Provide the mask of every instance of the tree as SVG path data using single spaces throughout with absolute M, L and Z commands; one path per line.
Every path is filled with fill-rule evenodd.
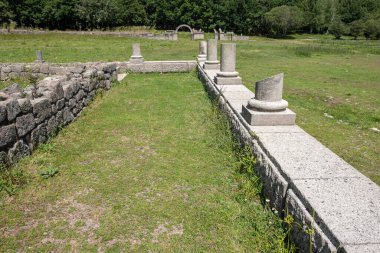
M 354 37 L 355 40 L 360 36 L 363 34 L 364 29 L 364 25 L 362 20 L 358 20 L 351 22 L 349 26 L 350 28 L 350 35 Z
M 71 28 L 71 29 L 76 28 L 78 17 L 78 13 L 75 7 L 79 4 L 79 0 L 50 0 L 46 2 L 43 11 L 43 16 L 47 26 L 51 29 L 57 29 L 57 28 L 62 30 L 66 29 Z
M 331 23 L 329 27 L 329 33 L 335 36 L 336 39 L 340 39 L 342 35 L 343 35 L 347 32 L 347 28 L 345 24 L 338 18 L 335 18 Z
M 5 23 L 9 32 L 10 27 L 10 23 L 14 15 L 12 11 L 8 2 L 8 0 L 0 0 L 0 24 Z
M 147 22 L 147 14 L 145 10 L 144 6 L 140 1 L 136 0 L 119 0 L 117 4 L 118 4 L 116 15 L 117 16 L 119 20 L 116 21 L 117 25 L 127 25 L 131 26 L 136 25 L 145 25 Z
M 95 0 L 80 0 L 77 6 L 78 14 L 80 21 L 85 24 L 85 28 L 90 28 L 91 31 L 95 28 L 104 28 L 113 26 L 113 22 L 115 22 L 115 15 L 113 14 L 117 12 L 117 6 L 114 0 L 105 0 L 101 1 Z
M 270 25 L 271 30 L 274 35 L 281 36 L 285 36 L 290 32 L 301 27 L 304 21 L 303 13 L 298 7 L 292 6 L 283 5 L 283 6 L 273 8 L 273 9 L 265 14 L 265 21 Z

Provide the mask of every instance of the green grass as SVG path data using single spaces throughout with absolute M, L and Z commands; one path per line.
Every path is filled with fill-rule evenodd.
M 15 170 L 23 169 L 29 182 L 13 196 L 7 196 L 4 192 L 0 199 L 0 252 L 24 251 L 28 252 L 71 251 L 149 252 L 284 252 L 283 239 L 285 235 L 281 227 L 281 223 L 270 210 L 261 205 L 259 180 L 242 169 L 241 165 L 252 166 L 252 158 L 239 159 L 226 122 L 209 100 L 194 73 L 162 75 L 158 74 L 132 75 L 102 96 L 97 98 L 78 120 L 61 131 L 58 136 L 39 148 L 34 154 L 18 163 Z
M 321 35 L 293 35 L 294 39 L 278 40 L 259 37 L 251 37 L 255 41 L 243 42 L 238 42 L 238 51 L 237 68 L 247 86 L 252 89 L 255 82 L 261 79 L 285 71 L 285 98 L 290 102 L 290 108 L 297 112 L 297 123 L 308 132 L 378 184 L 380 184 L 380 147 L 379 134 L 368 129 L 376 127 L 380 130 L 380 74 L 379 70 L 380 62 L 380 45 L 379 41 L 353 40 L 334 40 L 331 36 Z M 0 62 L 34 62 L 35 49 L 43 49 L 46 60 L 50 62 L 123 61 L 128 60 L 131 53 L 131 43 L 140 42 L 144 57 L 148 60 L 156 60 L 195 59 L 198 48 L 198 42 L 189 41 L 188 34 L 182 34 L 181 40 L 177 42 L 169 41 L 160 41 L 110 36 L 82 36 L 55 34 L 44 35 L 0 35 Z M 333 119 L 325 117 L 325 113 L 332 115 Z M 210 38 L 212 34 L 206 34 Z

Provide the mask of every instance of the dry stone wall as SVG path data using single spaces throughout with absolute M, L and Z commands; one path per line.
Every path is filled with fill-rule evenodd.
M 29 86 L 23 90 L 19 85 L 14 84 L 0 91 L 0 163 L 9 165 L 14 163 L 24 156 L 28 155 L 40 144 L 46 142 L 49 137 L 55 135 L 59 129 L 73 121 L 90 102 L 95 96 L 97 91 L 102 89 L 107 90 L 111 88 L 112 81 L 116 76 L 116 64 L 112 63 L 108 64 L 100 63 L 91 65 L 80 64 L 76 64 L 69 66 L 63 66 L 43 64 L 12 64 L 7 66 L 1 65 L 2 80 L 14 77 L 23 76 L 31 72 L 38 75 L 52 75 L 41 80 L 34 86 Z

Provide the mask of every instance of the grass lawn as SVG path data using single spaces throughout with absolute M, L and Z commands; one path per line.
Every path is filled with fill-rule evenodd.
M 238 172 L 241 164 L 234 151 L 230 133 L 226 124 L 218 115 L 194 73 L 165 75 L 155 74 L 140 75 L 136 74 L 128 76 L 127 80 L 117 84 L 110 91 L 99 97 L 84 112 L 78 120 L 61 131 L 58 136 L 42 146 L 31 156 L 21 161 L 13 170 L 25 170 L 29 183 L 13 196 L 1 195 L 0 200 L 0 252 L 51 252 L 85 251 L 118 252 L 280 252 L 283 248 L 282 240 L 284 234 L 279 221 L 272 212 L 261 205 L 259 191 L 253 179 Z M 43 179 L 39 172 L 57 168 L 60 172 L 54 177 Z
M 297 113 L 297 124 L 378 184 L 380 184 L 380 134 L 369 129 L 380 127 L 380 41 L 332 40 L 330 36 L 295 35 L 294 39 L 282 40 L 253 37 L 254 41 L 238 42 L 237 68 L 247 86 L 252 89 L 255 81 L 285 71 L 285 97 L 289 102 L 290 108 Z M 195 59 L 198 49 L 198 42 L 189 41 L 189 34 L 182 34 L 182 38 L 177 42 L 107 36 L 89 36 L 47 34 L 43 35 L 0 35 L 0 62 L 34 62 L 36 49 L 43 50 L 45 58 L 48 62 L 124 61 L 130 59 L 132 42 L 140 42 L 143 54 L 146 60 L 170 60 L 179 59 L 188 60 Z

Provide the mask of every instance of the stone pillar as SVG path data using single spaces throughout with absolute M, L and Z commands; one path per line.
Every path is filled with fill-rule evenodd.
M 288 102 L 282 99 L 284 74 L 282 73 L 266 79 L 256 82 L 255 93 L 255 97 L 249 101 L 247 106 L 243 106 L 242 110 L 242 114 L 245 119 L 249 124 L 254 125 L 264 125 L 268 126 L 283 125 L 294 125 L 295 123 L 296 114 L 287 108 L 288 106 Z
M 243 84 L 241 78 L 237 75 L 240 75 L 235 71 L 236 65 L 236 44 L 232 43 L 223 43 L 221 46 L 221 65 L 220 72 L 218 72 L 214 80 L 216 84 L 221 85 L 239 85 Z
M 35 62 L 38 63 L 44 63 L 45 61 L 43 60 L 43 56 L 42 51 L 38 50 L 36 52 L 36 58 L 37 58 Z
M 217 40 L 211 39 L 207 41 L 207 57 L 206 61 L 204 65 L 204 69 L 207 70 L 216 70 L 220 68 L 219 62 L 217 59 Z
M 142 64 L 144 62 L 144 58 L 143 57 L 141 54 L 140 45 L 139 43 L 136 43 L 132 45 L 132 49 L 133 49 L 132 55 L 129 61 L 132 64 Z
M 217 40 L 219 39 L 219 37 L 218 33 L 214 28 L 214 39 Z
M 198 62 L 202 62 L 206 61 L 207 57 L 207 42 L 205 41 L 200 41 L 199 46 L 199 52 L 198 59 L 197 57 Z

